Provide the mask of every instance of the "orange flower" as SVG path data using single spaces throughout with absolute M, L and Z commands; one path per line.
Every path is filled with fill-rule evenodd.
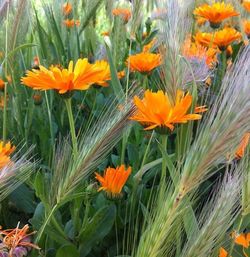
M 191 42 L 191 38 L 189 36 L 184 42 L 182 53 L 185 57 L 191 58 L 195 58 L 200 60 L 205 59 L 207 64 L 207 65 L 212 66 L 213 63 L 216 62 L 216 55 L 218 51 L 216 49 L 212 48 L 208 48 L 194 42 Z
M 70 19 L 72 20 L 69 19 L 67 19 L 63 21 L 63 23 L 67 28 L 71 28 L 75 26 L 79 26 L 80 25 L 80 21 L 78 20 Z
M 236 232 L 232 232 L 232 238 L 234 238 L 235 243 L 244 247 L 244 248 L 248 248 L 250 245 L 250 233 L 245 233 L 237 234 Z
M 100 34 L 103 36 L 109 36 L 110 34 L 110 32 L 109 31 L 105 31 Z
M 243 0 L 243 6 L 249 13 L 250 11 L 250 1 L 249 0 L 245 0 L 244 2 Z
M 219 27 L 222 21 L 225 19 L 230 18 L 228 17 L 238 16 L 239 14 L 240 13 L 236 12 L 231 4 L 226 4 L 223 2 L 216 2 L 211 5 L 205 4 L 201 6 L 196 8 L 194 11 L 194 15 L 196 15 L 205 19 L 209 21 L 211 25 L 211 27 Z
M 196 20 L 197 25 L 200 26 L 204 25 L 205 24 L 207 20 L 205 18 L 201 17 L 197 17 Z
M 235 41 L 241 39 L 241 33 L 236 30 L 232 28 L 224 28 L 224 29 L 217 31 L 216 31 L 213 36 L 213 33 L 206 33 L 198 32 L 195 36 L 195 41 L 198 43 L 207 47 L 211 46 L 213 47 L 217 47 L 221 50 L 225 50 L 227 47 L 229 45 Z
M 250 20 L 245 20 L 244 22 L 243 20 L 244 31 L 249 39 L 250 37 Z
M 0 90 L 4 90 L 5 86 L 5 82 L 0 78 Z
M 219 257 L 228 257 L 228 253 L 225 249 L 221 247 L 219 251 Z
M 172 105 L 167 95 L 161 90 L 155 93 L 147 90 L 143 99 L 141 101 L 136 95 L 134 98 L 134 102 L 137 108 L 137 112 L 130 118 L 139 122 L 146 126 L 145 130 L 149 130 L 157 128 L 157 127 L 168 128 L 172 131 L 174 130 L 174 124 L 182 123 L 186 123 L 190 120 L 199 120 L 202 116 L 198 114 L 188 114 L 188 110 L 190 109 L 192 102 L 192 96 L 187 93 L 186 96 L 182 90 L 177 90 L 175 105 Z M 203 112 L 207 110 L 203 107 L 205 106 L 201 106 L 196 108 L 195 112 Z
M 29 227 L 30 226 L 26 225 L 21 229 L 17 228 L 13 229 L 0 230 L 0 235 L 3 235 L 4 237 L 2 240 L 2 246 L 5 250 L 9 251 L 9 255 L 8 256 L 12 257 L 17 256 L 16 253 L 20 247 L 27 248 L 26 250 L 30 249 L 28 248 L 33 248 L 39 250 L 40 248 L 36 245 L 30 242 L 30 236 L 34 234 L 35 232 L 28 233 Z
M 248 145 L 250 138 L 250 133 L 246 133 L 242 139 L 242 140 L 236 151 L 235 155 L 237 159 L 238 158 L 239 159 L 243 157 L 245 152 L 246 148 Z
M 108 62 L 104 60 L 98 60 L 100 61 L 96 61 L 96 62 L 93 66 L 100 70 L 98 74 L 97 78 L 95 82 L 95 84 L 105 87 L 109 86 L 108 85 L 107 81 L 110 81 L 111 79 L 110 67 Z M 119 79 L 125 76 L 125 72 L 123 71 L 119 72 L 118 73 L 117 75 Z
M 69 15 L 72 11 L 72 5 L 68 2 L 67 2 L 63 4 L 63 11 L 64 15 Z
M 126 65 L 129 66 L 131 71 L 137 71 L 141 73 L 148 73 L 150 72 L 157 67 L 161 65 L 162 61 L 161 59 L 161 55 L 159 54 L 144 52 L 138 54 L 129 56 L 127 60 Z
M 73 61 L 70 61 L 69 66 L 68 64 L 68 69 L 61 69 L 57 67 L 52 66 L 48 69 L 40 65 L 40 70 L 33 69 L 32 71 L 28 71 L 25 77 L 21 78 L 22 83 L 27 86 L 37 90 L 48 90 L 53 89 L 58 90 L 59 94 L 63 94 L 69 91 L 74 90 L 86 90 L 93 84 L 100 80 L 100 72 L 102 75 L 103 69 L 96 65 L 90 64 L 86 58 L 84 59 L 78 59 L 73 70 Z
M 131 17 L 131 11 L 129 9 L 125 8 L 117 8 L 112 10 L 112 14 L 115 16 L 117 16 L 121 17 L 124 21 L 125 22 L 127 23 L 128 21 Z
M 115 168 L 111 168 L 109 167 L 105 170 L 103 178 L 100 174 L 96 173 L 95 174 L 95 178 L 100 182 L 101 186 L 98 190 L 98 191 L 102 191 L 102 190 L 106 191 L 106 193 L 112 197 L 116 197 L 120 195 L 121 191 L 125 184 L 132 170 L 129 166 L 126 171 L 124 164 Z
M 0 169 L 1 169 L 5 166 L 10 162 L 10 155 L 14 152 L 15 148 L 15 146 L 11 146 L 11 143 L 9 142 L 5 144 L 4 143 L 3 141 L 0 141 Z

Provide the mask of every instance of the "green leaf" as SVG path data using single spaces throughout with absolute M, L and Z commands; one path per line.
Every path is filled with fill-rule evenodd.
M 80 255 L 80 254 L 77 249 L 74 245 L 65 245 L 60 248 L 59 249 L 56 254 L 56 257 L 79 257 Z
M 17 208 L 27 213 L 33 213 L 35 210 L 36 205 L 35 202 L 34 196 L 34 192 L 29 189 L 25 184 L 20 185 L 16 190 L 11 193 L 10 198 L 11 202 L 13 202 Z
M 92 248 L 96 243 L 100 241 L 108 234 L 112 227 L 115 219 L 116 213 L 116 208 L 115 204 L 110 206 L 106 206 L 99 210 L 89 222 L 88 222 L 80 233 L 79 238 L 80 244 L 81 242 L 80 249 L 81 257 L 85 257 L 90 252 Z

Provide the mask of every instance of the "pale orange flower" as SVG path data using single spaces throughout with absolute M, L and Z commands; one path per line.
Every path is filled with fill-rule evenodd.
M 7 142 L 5 145 L 3 141 L 0 141 L 0 169 L 1 169 L 8 164 L 9 164 L 10 160 L 10 155 L 14 152 L 15 148 L 15 146 L 12 146 L 10 142 Z
M 194 15 L 196 15 L 205 19 L 209 21 L 212 27 L 219 27 L 222 21 L 230 17 L 238 16 L 240 14 L 239 13 L 235 11 L 233 6 L 230 4 L 226 4 L 223 2 L 216 2 L 211 5 L 205 4 L 201 6 L 196 8 L 194 11 Z
M 205 18 L 201 17 L 197 17 L 196 20 L 197 25 L 200 26 L 204 25 L 205 24 L 207 20 Z
M 110 81 L 111 79 L 110 67 L 108 62 L 104 60 L 98 60 L 100 61 L 96 61 L 96 63 L 92 66 L 97 67 L 98 70 L 99 68 L 99 72 L 95 82 L 95 84 L 105 87 L 109 86 L 108 85 L 107 81 Z M 119 72 L 118 71 L 117 75 L 119 79 L 125 76 L 125 72 L 123 71 Z
M 195 42 L 191 42 L 191 38 L 189 36 L 184 42 L 184 44 L 182 49 L 182 53 L 185 57 L 192 58 L 196 58 L 200 60 L 205 59 L 207 64 L 207 65 L 212 66 L 212 64 L 216 62 L 216 59 L 217 61 L 216 55 L 218 52 L 216 49 L 212 48 L 208 48 L 199 44 L 198 44 Z
M 64 15 L 69 15 L 72 11 L 72 5 L 68 2 L 67 2 L 63 4 L 63 11 Z
M 250 1 L 248 0 L 243 1 L 243 4 L 242 4 L 245 9 L 249 12 L 250 12 Z
M 141 101 L 136 95 L 134 98 L 134 102 L 137 108 L 136 112 L 131 118 L 131 119 L 139 122 L 146 127 L 145 130 L 149 130 L 157 128 L 169 128 L 172 132 L 174 129 L 174 125 L 180 123 L 186 123 L 191 120 L 199 120 L 202 116 L 198 114 L 189 114 L 188 112 L 192 104 L 192 96 L 188 93 L 186 94 L 182 91 L 178 89 L 174 105 L 172 105 L 167 95 L 161 90 L 155 93 L 151 92 L 150 90 L 146 90 L 144 97 Z M 206 111 L 205 106 L 199 106 L 201 107 L 196 107 L 195 112 L 202 112 Z
M 28 251 L 30 247 L 38 250 L 41 249 L 36 245 L 32 243 L 31 244 L 31 240 L 30 236 L 36 233 L 34 232 L 28 233 L 29 227 L 30 226 L 26 225 L 21 229 L 17 228 L 13 229 L 0 230 L 0 235 L 4 236 L 4 238 L 2 240 L 2 247 L 6 250 L 7 250 L 9 254 L 8 256 L 12 257 L 17 256 L 16 253 L 17 252 L 19 247 L 23 247 L 28 249 L 25 249 Z
M 48 69 L 40 65 L 38 70 L 34 69 L 27 72 L 26 77 L 22 77 L 21 81 L 25 85 L 34 89 L 39 90 L 48 90 L 52 89 L 57 90 L 59 94 L 63 94 L 69 91 L 76 90 L 87 90 L 93 84 L 99 81 L 99 73 L 103 73 L 103 69 L 96 65 L 90 64 L 86 58 L 84 59 L 78 59 L 73 69 L 73 61 L 70 61 L 69 66 L 68 64 L 68 69 L 61 69 L 57 67 L 52 66 Z
M 241 33 L 236 30 L 232 28 L 224 28 L 224 29 L 217 31 L 213 34 L 214 33 L 206 33 L 198 32 L 195 36 L 195 41 L 198 43 L 207 47 L 211 46 L 213 47 L 217 47 L 221 50 L 226 50 L 227 46 L 228 46 L 235 41 L 239 40 L 242 38 Z
M 115 16 L 117 16 L 121 17 L 124 21 L 124 22 L 128 22 L 128 21 L 131 17 L 131 13 L 130 9 L 124 8 L 117 8 L 112 10 L 112 14 Z
M 131 71 L 137 71 L 141 73 L 148 73 L 152 71 L 154 69 L 161 65 L 162 61 L 161 55 L 159 54 L 150 53 L 146 52 L 143 52 L 138 54 L 129 56 L 126 62 L 126 65 L 129 66 Z
M 80 20 L 75 20 L 75 24 L 78 28 L 80 25 Z
M 80 25 L 80 21 L 78 20 L 70 19 L 72 20 L 69 19 L 67 19 L 63 21 L 63 23 L 67 28 L 71 28 L 75 26 L 79 26 Z
M 105 191 L 109 196 L 113 197 L 117 197 L 121 195 L 122 188 L 123 188 L 127 180 L 130 175 L 132 170 L 131 167 L 125 168 L 125 165 L 122 165 L 115 168 L 112 168 L 108 167 L 105 171 L 103 176 L 97 173 L 95 173 L 95 178 L 100 182 L 101 186 L 98 190 L 99 191 Z
M 245 20 L 244 22 L 243 20 L 244 31 L 249 39 L 250 39 L 250 20 Z
M 237 158 L 239 159 L 243 157 L 246 149 L 248 145 L 250 138 L 250 133 L 246 133 L 242 139 L 242 140 L 237 149 L 235 154 L 236 158 Z

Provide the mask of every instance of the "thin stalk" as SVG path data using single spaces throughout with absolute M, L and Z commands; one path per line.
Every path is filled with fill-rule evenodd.
M 220 87 L 222 83 L 223 78 L 226 72 L 227 65 L 226 50 L 224 51 L 222 51 L 220 55 L 219 66 L 217 70 L 215 82 L 213 86 L 214 86 L 214 90 L 217 92 L 219 92 Z
M 168 136 L 166 135 L 162 135 L 161 140 L 160 150 L 162 154 L 162 162 L 161 177 L 159 187 L 159 201 L 161 201 L 164 193 L 166 180 L 166 176 L 167 162 L 167 144 Z
M 36 238 L 35 243 L 38 243 L 39 242 L 44 231 L 47 225 L 50 221 L 52 217 L 58 206 L 57 203 L 50 212 L 43 225 L 39 231 Z
M 124 164 L 125 158 L 126 149 L 128 138 L 130 133 L 130 129 L 128 129 L 124 134 L 122 139 L 122 143 L 121 158 L 121 164 Z
M 161 148 L 162 156 L 162 166 L 161 179 L 161 183 L 165 183 L 166 177 L 167 160 L 166 156 L 167 152 L 166 147 L 167 149 L 167 144 L 168 136 L 166 135 L 162 135 L 162 141 L 161 145 L 162 149 Z
M 142 75 L 142 87 L 145 91 L 147 89 L 148 85 L 148 79 L 147 75 Z
M 8 83 L 6 82 L 5 81 L 4 92 L 4 102 L 3 119 L 3 141 L 5 144 L 7 137 L 7 87 Z M 5 76 L 7 79 L 8 60 L 7 62 L 8 52 L 8 33 L 9 15 L 9 4 L 10 4 L 7 0 L 7 14 L 6 25 L 5 42 Z
M 48 98 L 47 92 L 45 90 L 45 97 L 47 109 L 49 119 L 49 123 L 51 138 L 51 144 L 53 148 L 52 151 L 52 159 L 53 161 L 54 149 L 55 146 L 54 141 L 54 134 L 52 122 L 52 117 L 49 103 Z M 51 156 L 51 153 L 48 155 Z M 50 150 L 51 152 L 51 147 Z
M 4 103 L 3 118 L 3 141 L 5 144 L 7 137 L 7 84 L 9 83 L 5 82 L 4 91 Z
M 69 121 L 71 136 L 72 140 L 73 152 L 74 157 L 76 157 L 78 153 L 77 139 L 75 131 L 75 127 L 73 115 L 72 108 L 71 98 L 67 98 L 66 100 L 65 98 L 65 103 L 67 111 Z

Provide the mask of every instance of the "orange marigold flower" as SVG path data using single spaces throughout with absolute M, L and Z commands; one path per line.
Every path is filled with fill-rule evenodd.
M 243 20 L 244 31 L 249 39 L 250 39 L 250 20 L 245 20 L 244 22 Z
M 57 67 L 52 66 L 48 69 L 40 65 L 38 70 L 34 69 L 27 72 L 26 77 L 22 77 L 21 81 L 25 85 L 34 89 L 39 90 L 48 90 L 53 89 L 58 90 L 59 93 L 62 94 L 72 90 L 87 90 L 92 84 L 96 83 L 99 79 L 99 73 L 104 71 L 97 65 L 94 65 L 89 63 L 87 59 L 78 59 L 73 70 L 73 61 L 70 61 L 69 66 L 68 64 L 68 69 L 61 69 Z
M 224 29 L 217 31 L 213 34 L 214 33 L 206 33 L 198 32 L 195 36 L 195 41 L 198 43 L 207 47 L 211 46 L 213 47 L 217 47 L 221 50 L 225 50 L 227 47 L 229 45 L 235 41 L 239 40 L 242 37 L 240 32 L 239 32 L 233 28 L 224 28 Z
M 112 10 L 112 14 L 115 16 L 117 16 L 121 17 L 124 21 L 125 22 L 127 23 L 128 21 L 131 17 L 131 13 L 130 9 L 124 8 L 117 8 Z
M 238 16 L 240 14 L 239 13 L 235 11 L 233 6 L 230 4 L 226 4 L 223 2 L 216 2 L 211 5 L 205 4 L 201 6 L 196 8 L 194 11 L 194 15 L 204 18 L 210 22 L 212 28 L 213 27 L 219 27 L 222 21 L 230 17 Z
M 132 170 L 131 167 L 125 168 L 125 165 L 122 165 L 115 168 L 112 168 L 108 167 L 105 171 L 103 176 L 97 173 L 95 173 L 95 178 L 100 182 L 101 186 L 98 190 L 98 191 L 102 191 L 102 190 L 106 191 L 106 193 L 112 197 L 116 197 L 120 196 L 122 189 L 131 173 Z
M 63 11 L 64 15 L 69 15 L 72 11 L 72 5 L 68 2 L 67 2 L 63 4 Z
M 75 26 L 79 26 L 80 25 L 80 21 L 78 20 L 70 19 L 72 20 L 69 19 L 67 19 L 63 21 L 63 23 L 67 28 L 71 28 Z
M 7 165 L 8 163 L 9 165 L 10 159 L 10 155 L 14 152 L 15 148 L 15 146 L 12 146 L 10 142 L 9 142 L 5 144 L 4 143 L 3 141 L 0 141 L 0 169 Z
M 131 119 L 139 122 L 146 126 L 145 130 L 149 130 L 157 128 L 169 128 L 172 132 L 174 129 L 174 124 L 182 123 L 186 123 L 190 120 L 199 120 L 202 116 L 196 113 L 192 114 L 187 114 L 190 108 L 192 103 L 192 96 L 188 93 L 186 94 L 182 91 L 178 89 L 174 105 L 172 105 L 167 94 L 166 94 L 161 90 L 155 93 L 151 92 L 150 90 L 146 90 L 145 94 L 143 99 L 141 101 L 136 95 L 134 98 L 134 102 L 137 108 L 137 112 L 131 117 Z M 201 106 L 196 108 L 195 112 L 202 112 L 206 111 L 205 106 Z
M 235 153 L 236 158 L 240 159 L 241 158 L 243 157 L 245 152 L 246 148 L 248 145 L 250 138 L 250 133 L 246 133 L 242 139 L 242 140 L 237 149 Z
M 248 248 L 250 245 L 250 233 L 245 233 L 237 234 L 236 232 L 232 232 L 231 236 L 233 237 L 231 238 L 234 238 L 235 243 L 244 247 L 244 248 Z
M 0 230 L 0 235 L 5 236 L 2 240 L 2 245 L 1 247 L 8 252 L 10 257 L 18 256 L 20 256 L 16 254 L 21 250 L 20 248 L 26 249 L 25 250 L 25 252 L 28 252 L 29 248 L 33 248 L 39 250 L 40 248 L 36 245 L 32 243 L 31 244 L 31 240 L 30 236 L 34 234 L 35 232 L 28 233 L 29 227 L 30 226 L 26 225 L 21 229 L 17 228 L 13 229 Z
M 0 78 L 0 90 L 4 90 L 5 86 L 5 82 Z
M 197 25 L 200 26 L 204 25 L 205 24 L 207 20 L 205 18 L 201 17 L 197 17 L 196 20 Z
M 250 1 L 248 0 L 243 1 L 243 4 L 242 4 L 245 9 L 249 12 L 250 12 Z
M 148 73 L 150 72 L 157 67 L 161 65 L 162 61 L 161 55 L 159 54 L 150 53 L 146 52 L 143 52 L 138 54 L 129 56 L 126 62 L 126 65 L 129 66 L 130 70 L 133 71 L 137 71 L 141 73 Z
M 110 81 L 111 79 L 110 66 L 108 62 L 104 60 L 98 60 L 100 61 L 96 61 L 95 65 L 94 63 L 94 68 L 95 66 L 100 70 L 97 77 L 95 84 L 97 84 L 104 87 L 107 87 L 108 85 L 107 81 Z M 119 79 L 125 76 L 125 72 L 123 71 L 119 72 L 118 73 L 117 75 Z
M 225 249 L 221 247 L 219 251 L 219 257 L 228 257 L 228 253 Z
M 216 55 L 218 51 L 216 49 L 212 48 L 208 48 L 199 44 L 198 44 L 195 42 L 191 42 L 191 38 L 189 36 L 184 42 L 183 48 L 182 49 L 182 53 L 185 57 L 192 58 L 196 58 L 200 60 L 205 59 L 207 64 L 207 65 L 212 66 L 213 63 L 216 62 Z

